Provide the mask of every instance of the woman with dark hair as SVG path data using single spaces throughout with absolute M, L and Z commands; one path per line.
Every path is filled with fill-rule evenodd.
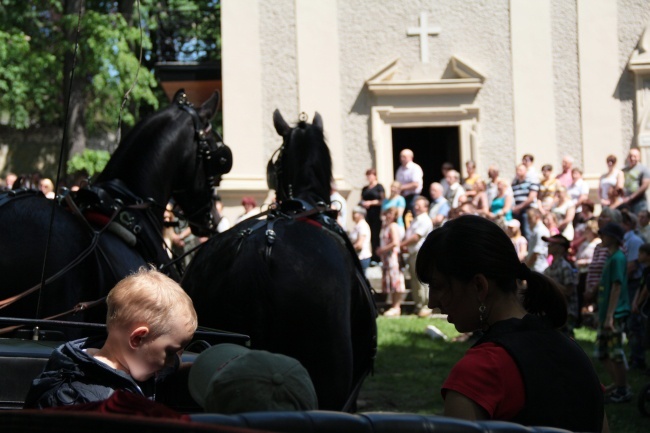
M 604 207 L 611 205 L 610 189 L 618 190 L 622 190 L 624 186 L 624 172 L 616 167 L 617 159 L 615 155 L 608 155 L 606 159 L 607 168 L 607 172 L 601 175 L 599 183 L 599 194 L 600 204 Z
M 371 233 L 371 243 L 373 255 L 372 260 L 376 262 L 380 260 L 375 251 L 380 244 L 380 233 L 382 224 L 381 217 L 381 209 L 382 203 L 385 198 L 385 190 L 383 186 L 378 183 L 376 169 L 372 168 L 365 171 L 366 177 L 368 181 L 368 185 L 364 186 L 361 193 L 361 200 L 359 204 L 366 209 L 367 214 L 365 219 L 370 227 Z
M 541 167 L 542 174 L 542 178 L 540 182 L 540 188 L 538 196 L 538 201 L 543 202 L 545 198 L 549 197 L 553 198 L 556 190 L 561 185 L 556 177 L 552 175 L 553 168 L 551 164 L 546 164 Z
M 419 279 L 429 285 L 429 308 L 440 308 L 459 332 L 483 331 L 483 336 L 454 367 L 442 387 L 445 415 L 472 420 L 484 419 L 505 420 L 527 425 L 548 426 L 577 431 L 602 431 L 606 425 L 603 403 L 603 391 L 591 361 L 578 344 L 558 331 L 567 321 L 566 298 L 552 280 L 521 263 L 509 238 L 496 224 L 484 218 L 466 215 L 450 221 L 430 234 L 419 251 L 415 268 Z M 528 287 L 520 294 L 516 280 L 524 280 Z

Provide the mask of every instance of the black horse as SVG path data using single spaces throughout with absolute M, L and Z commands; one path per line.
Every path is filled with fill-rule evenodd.
M 276 191 L 277 202 L 266 216 L 247 220 L 212 238 L 190 263 L 181 284 L 193 299 L 201 325 L 243 333 L 251 336 L 251 347 L 285 354 L 299 360 L 309 372 L 317 392 L 320 409 L 352 410 L 361 385 L 372 365 L 376 350 L 376 312 L 370 289 L 347 237 L 330 214 L 329 199 L 332 171 L 331 157 L 323 136 L 322 121 L 317 112 L 312 125 L 301 119 L 297 127 L 291 128 L 276 109 L 273 124 L 284 140 L 276 161 L 269 162 L 268 177 L 269 187 Z
M 67 196 L 61 206 L 34 191 L 18 190 L 0 194 L 0 305 L 2 316 L 33 318 L 53 317 L 82 302 L 102 299 L 116 282 L 139 267 L 147 264 L 164 265 L 171 260 L 163 246 L 162 230 L 165 206 L 172 197 L 182 210 L 196 235 L 207 236 L 216 225 L 211 190 L 231 168 L 232 158 L 230 150 L 211 129 L 210 122 L 218 107 L 220 96 L 216 93 L 195 110 L 181 89 L 175 96 L 172 104 L 138 123 L 124 138 L 94 185 Z M 104 322 L 104 313 L 100 307 L 78 316 L 76 320 Z M 44 287 L 28 295 L 26 290 L 39 287 L 43 269 L 47 279 Z M 173 277 L 180 280 L 180 274 L 170 267 L 165 270 Z M 54 217 L 50 224 L 53 205 Z

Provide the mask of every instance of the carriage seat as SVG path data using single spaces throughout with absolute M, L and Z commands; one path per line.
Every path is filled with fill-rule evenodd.
M 22 408 L 24 400 L 33 379 L 41 373 L 52 351 L 61 342 L 24 340 L 18 339 L 3 339 L 0 342 L 0 388 L 0 409 L 15 409 Z
M 400 413 L 385 413 L 373 412 L 353 414 L 328 411 L 304 411 L 300 412 L 255 412 L 231 415 L 213 414 L 191 414 L 192 421 L 214 425 L 249 428 L 273 432 L 298 433 L 391 433 L 395 432 L 406 433 L 426 433 L 433 432 L 440 433 L 481 432 L 500 433 L 537 432 L 560 433 L 568 430 L 545 427 L 528 427 L 513 423 L 498 421 L 482 421 L 472 422 L 441 416 Z

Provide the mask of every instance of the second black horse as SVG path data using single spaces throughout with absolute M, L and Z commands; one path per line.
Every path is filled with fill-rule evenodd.
M 330 154 L 323 137 L 323 124 L 317 113 L 311 125 L 302 119 L 295 128 L 290 127 L 276 109 L 273 125 L 284 140 L 276 161 L 269 162 L 268 179 L 270 188 L 276 191 L 277 202 L 265 218 L 251 218 L 212 238 L 197 254 L 186 271 L 181 284 L 193 299 L 201 325 L 250 335 L 252 348 L 285 354 L 299 360 L 309 372 L 315 387 L 321 409 L 352 411 L 361 384 L 371 368 L 376 349 L 376 312 L 370 289 L 347 237 L 329 213 L 329 199 L 332 165 Z

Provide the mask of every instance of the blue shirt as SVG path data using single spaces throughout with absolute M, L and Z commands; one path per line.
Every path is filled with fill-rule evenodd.
M 636 270 L 627 276 L 630 279 L 640 279 L 642 275 L 643 269 L 642 265 L 638 261 L 638 254 L 640 246 L 644 243 L 643 239 L 639 236 L 633 231 L 627 231 L 624 236 L 624 248 L 626 257 L 628 262 L 636 262 Z
M 523 203 L 527 199 L 530 192 L 535 191 L 539 192 L 539 184 L 533 183 L 527 178 L 525 180 L 521 181 L 516 177 L 512 184 L 513 196 L 515 204 L 516 205 Z
M 393 207 L 405 209 L 406 205 L 405 197 L 401 196 L 398 196 L 392 199 L 384 199 L 382 206 L 382 214 L 386 210 Z M 399 216 L 397 222 L 400 227 L 404 227 L 404 222 L 402 216 Z

